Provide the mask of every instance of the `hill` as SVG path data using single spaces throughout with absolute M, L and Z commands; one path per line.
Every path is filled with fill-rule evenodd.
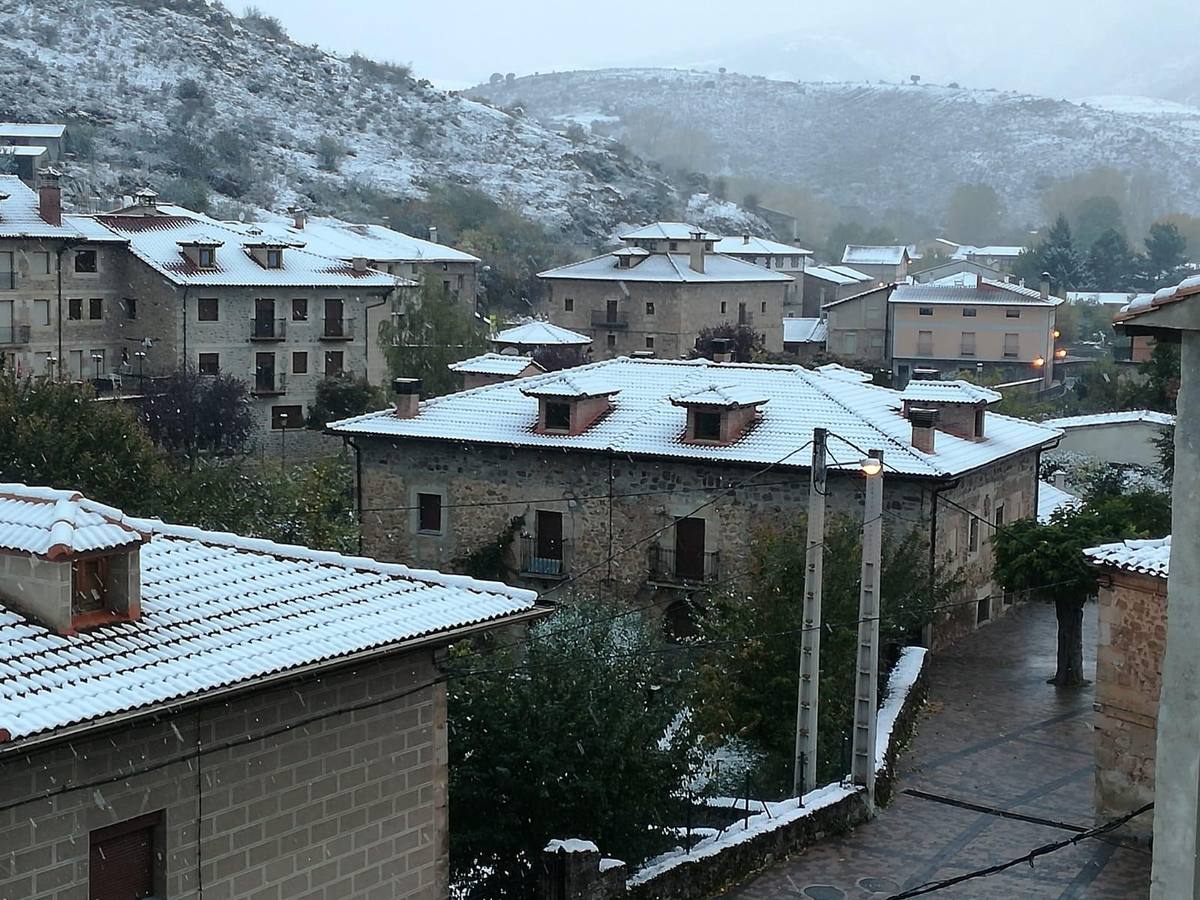
M 834 206 L 879 215 L 897 208 L 938 223 L 956 184 L 988 183 L 998 192 L 1014 229 L 1041 221 L 1040 198 L 1054 182 L 1104 167 L 1126 174 L 1138 226 L 1165 212 L 1200 212 L 1200 109 L 1171 104 L 1087 104 L 1010 92 L 971 90 L 951 86 L 850 83 L 795 83 L 741 75 L 658 69 L 612 69 L 536 75 L 476 88 L 476 92 L 503 107 L 518 107 L 550 124 L 585 123 L 594 131 L 614 135 L 650 156 L 712 175 L 738 176 L 801 187 Z
M 199 0 L 88 3 L 81 0 L 0 0 L 0 120 L 68 121 L 74 136 L 67 198 L 81 208 L 108 206 L 114 198 L 146 182 L 180 202 L 197 201 L 209 191 L 225 212 L 235 212 L 238 205 L 279 210 L 297 201 L 317 211 L 354 215 L 366 194 L 412 199 L 443 183 L 475 188 L 567 238 L 588 243 L 606 237 L 618 224 L 651 220 L 682 199 L 642 161 L 605 141 L 576 136 L 574 141 L 535 122 L 432 87 L 403 68 L 358 57 L 343 58 L 289 41 L 277 21 L 257 14 L 238 18 L 219 5 Z

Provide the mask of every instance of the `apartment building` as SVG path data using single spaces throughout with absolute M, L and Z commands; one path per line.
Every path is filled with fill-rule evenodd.
M 512 534 L 505 552 L 513 583 L 555 590 L 571 576 L 570 592 L 657 602 L 670 616 L 687 597 L 736 582 L 760 528 L 787 525 L 806 512 L 809 495 L 810 442 L 815 428 L 829 429 L 829 513 L 861 517 L 863 450 L 882 449 L 886 467 L 884 498 L 890 529 L 917 529 L 929 554 L 916 565 L 944 557 L 962 568 L 966 579 L 963 602 L 938 618 L 936 640 L 947 640 L 1005 612 L 1006 606 L 992 580 L 990 538 L 993 527 L 1038 511 L 1038 454 L 1061 432 L 987 411 L 1000 395 L 960 383 L 916 383 L 904 393 L 864 384 L 869 376 L 837 366 L 815 371 L 796 366 L 620 358 L 421 401 L 410 384 L 390 410 L 333 423 L 328 430 L 352 443 L 360 459 L 361 525 L 365 548 L 379 557 L 444 568 Z
M 773 240 L 755 236 L 746 233 L 738 237 L 724 237 L 715 242 L 714 251 L 768 269 L 790 275 L 795 283 L 785 303 L 785 312 L 791 315 L 799 315 L 804 306 L 804 274 L 812 251 Z
M 702 329 L 728 324 L 749 326 L 764 336 L 767 350 L 782 350 L 782 313 L 796 282 L 793 276 L 714 251 L 719 237 L 686 223 L 658 222 L 621 235 L 623 246 L 613 252 L 539 273 L 551 289 L 546 313 L 554 323 L 592 337 L 594 357 L 610 358 L 642 351 L 668 359 L 690 354 Z
M 846 245 L 841 262 L 866 274 L 878 282 L 887 283 L 902 281 L 907 277 L 912 254 L 906 245 L 885 246 L 869 245 Z
M 0 898 L 300 897 L 444 900 L 449 890 L 447 799 L 447 699 L 440 661 L 449 643 L 496 628 L 512 628 L 548 612 L 529 591 L 331 553 L 130 517 L 72 492 L 8 484 L 0 488 L 0 666 L 5 675 L 0 705 Z

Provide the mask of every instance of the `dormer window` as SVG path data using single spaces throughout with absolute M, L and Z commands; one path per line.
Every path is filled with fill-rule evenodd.
M 698 411 L 693 412 L 693 438 L 698 441 L 720 442 L 721 438 L 721 413 L 713 411 Z
M 620 268 L 624 268 L 626 269 L 630 267 L 630 261 L 631 261 L 629 256 L 620 256 L 619 259 L 618 264 Z
M 726 386 L 713 385 L 672 397 L 670 402 L 687 410 L 686 423 L 682 441 L 687 444 L 714 446 L 727 446 L 741 439 L 756 421 L 760 407 L 767 402 L 767 398 L 747 387 L 735 384 Z
M 569 375 L 560 375 L 522 389 L 522 394 L 538 399 L 538 416 L 533 429 L 535 433 L 557 435 L 577 435 L 583 433 L 608 413 L 612 406 L 612 397 L 620 390 L 585 377 Z
M 201 268 L 213 268 L 215 264 L 215 249 L 211 247 L 199 247 L 197 251 L 197 265 Z
M 571 407 L 569 403 L 563 402 L 545 402 L 544 426 L 545 430 L 552 431 L 569 432 L 571 427 Z
M 216 267 L 216 249 L 223 245 L 221 241 L 206 239 L 181 241 L 179 245 L 182 253 L 192 266 L 201 269 L 212 269 Z
M 271 269 L 278 269 L 282 268 L 282 250 L 277 248 L 268 248 L 266 251 L 266 268 Z
M 72 565 L 72 616 L 104 611 L 108 609 L 107 603 L 110 572 L 109 558 L 105 556 L 95 556 L 76 559 Z

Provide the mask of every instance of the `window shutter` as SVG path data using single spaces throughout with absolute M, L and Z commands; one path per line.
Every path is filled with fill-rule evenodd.
M 153 825 L 102 838 L 93 837 L 90 852 L 89 897 L 93 900 L 140 900 L 154 896 L 154 848 Z

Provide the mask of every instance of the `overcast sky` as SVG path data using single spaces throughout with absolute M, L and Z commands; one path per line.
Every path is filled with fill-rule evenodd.
M 892 0 L 755 0 L 741 4 L 712 0 L 606 4 L 537 0 L 407 0 L 385 5 L 373 0 L 256 0 L 257 7 L 280 18 L 294 39 L 342 52 L 359 51 L 376 58 L 412 63 L 416 73 L 448 88 L 462 88 L 486 79 L 492 71 L 526 73 L 617 65 L 727 65 L 731 70 L 791 78 L 901 78 L 920 72 L 925 79 L 1065 95 L 1129 92 L 1171 77 L 1148 70 L 1177 66 L 1180 52 L 1195 62 L 1198 53 L 1189 45 L 1200 26 L 1199 0 L 1017 0 L 977 5 L 896 3 Z M 245 8 L 231 1 L 235 13 Z

